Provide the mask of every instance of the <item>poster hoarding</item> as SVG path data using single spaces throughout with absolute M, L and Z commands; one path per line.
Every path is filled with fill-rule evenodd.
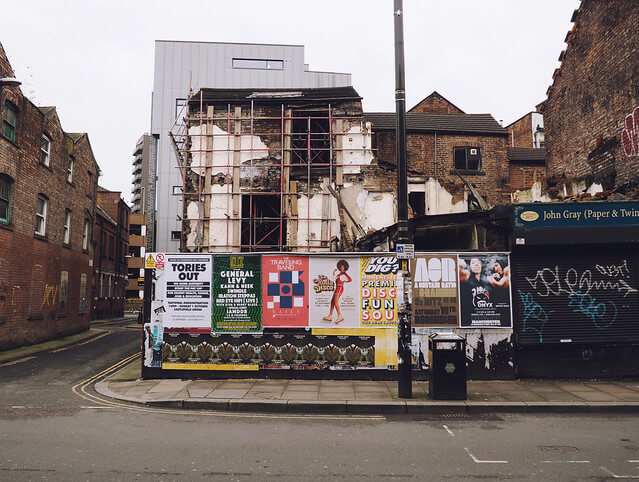
M 309 317 L 309 258 L 300 256 L 264 255 L 262 259 L 262 293 L 263 327 L 291 328 L 303 328 L 308 327 Z
M 469 253 L 458 256 L 460 318 L 460 328 L 507 328 L 512 327 L 510 286 L 510 275 L 509 256 L 504 253 Z
M 362 327 L 372 327 L 384 328 L 397 326 L 397 275 L 399 268 L 399 264 L 395 256 L 371 256 L 360 258 L 360 314 Z
M 459 322 L 458 303 L 458 287 L 457 254 L 418 254 L 410 265 L 412 275 L 413 291 L 413 313 L 412 324 L 416 327 L 441 326 L 458 326 Z
M 250 255 L 246 256 L 214 256 L 212 326 L 214 332 L 258 332 L 262 330 L 261 269 L 261 259 L 259 255 Z
M 360 328 L 360 315 L 359 304 L 360 298 L 359 275 L 359 257 L 318 257 L 310 259 L 310 275 L 311 285 L 309 297 L 310 307 L 309 311 L 310 321 L 309 326 L 313 328 L 333 327 L 344 328 Z

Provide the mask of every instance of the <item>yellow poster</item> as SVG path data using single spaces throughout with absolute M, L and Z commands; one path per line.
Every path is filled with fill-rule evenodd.
M 372 256 L 360 258 L 360 311 L 361 327 L 375 327 L 380 328 L 397 326 L 397 274 L 400 267 L 396 257 L 392 256 Z

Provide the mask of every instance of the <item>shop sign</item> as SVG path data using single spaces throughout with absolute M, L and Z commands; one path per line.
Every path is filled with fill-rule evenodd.
M 515 229 L 565 228 L 590 227 L 639 226 L 639 202 L 585 202 L 581 203 L 544 203 L 518 204 L 514 205 L 514 225 Z

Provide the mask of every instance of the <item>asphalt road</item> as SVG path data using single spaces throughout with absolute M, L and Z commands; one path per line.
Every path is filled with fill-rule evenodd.
M 585 480 L 613 480 L 619 478 L 639 478 L 639 420 L 638 416 L 584 415 L 499 415 L 471 416 L 460 414 L 417 416 L 299 416 L 194 412 L 141 407 L 81 398 L 71 388 L 138 350 L 138 332 L 114 325 L 112 334 L 99 340 L 55 353 L 45 353 L 19 364 L 0 368 L 0 480 L 261 480 L 275 478 L 287 480 L 336 479 L 364 480 L 379 479 L 454 480 L 487 479 Z

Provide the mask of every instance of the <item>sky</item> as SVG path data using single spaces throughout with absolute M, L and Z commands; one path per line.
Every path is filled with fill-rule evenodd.
M 65 132 L 87 132 L 101 171 L 100 184 L 130 200 L 132 153 L 139 136 L 149 131 L 155 40 L 178 40 L 254 43 L 298 44 L 305 45 L 305 60 L 312 70 L 351 72 L 354 87 L 363 98 L 364 111 L 395 111 L 393 0 L 233 0 L 193 0 L 186 2 L 159 0 L 66 0 L 60 1 L 0 0 L 0 12 L 4 12 L 0 38 L 24 93 L 39 106 L 55 105 Z M 467 113 L 490 113 L 505 126 L 529 112 L 544 99 L 571 23 L 570 19 L 580 0 L 404 0 L 404 29 L 407 109 L 435 90 Z

